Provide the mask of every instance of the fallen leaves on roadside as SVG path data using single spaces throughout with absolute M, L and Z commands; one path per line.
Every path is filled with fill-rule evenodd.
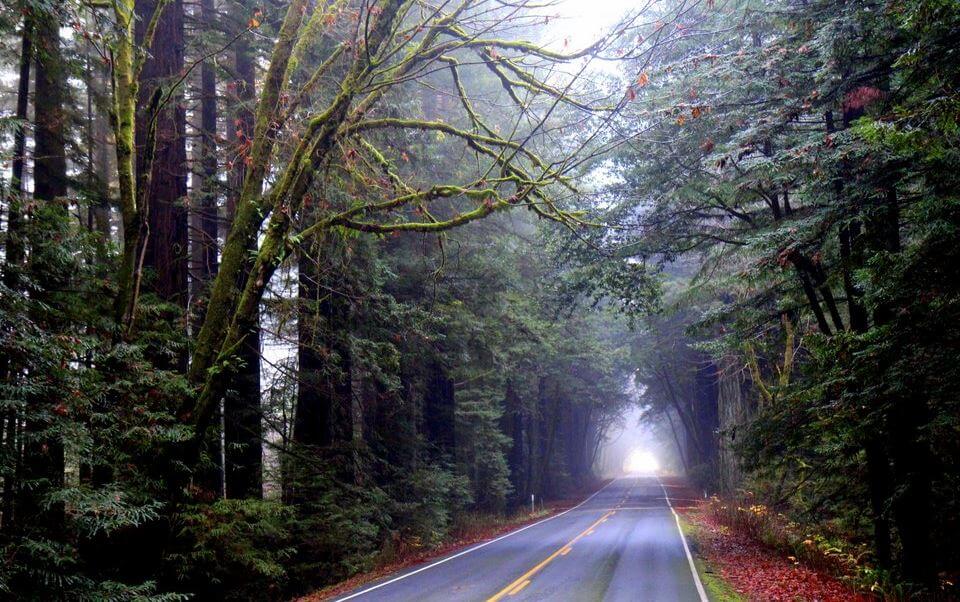
M 710 524 L 709 519 L 698 512 L 692 512 L 686 517 L 702 528 L 701 551 L 720 573 L 721 577 L 733 586 L 735 590 L 749 600 L 769 602 L 792 602 L 799 600 L 814 602 L 847 602 L 860 599 L 836 579 L 818 573 L 784 557 L 748 538 L 725 529 L 726 535 L 720 530 L 721 525 Z
M 721 524 L 705 510 L 706 505 L 701 503 L 693 506 L 677 508 L 687 521 L 698 527 L 699 553 L 710 563 L 723 579 L 747 600 L 761 602 L 865 602 L 870 599 L 854 592 L 832 576 L 815 571 L 745 535 L 736 532 Z M 695 494 L 683 495 L 678 487 L 671 494 L 691 500 L 696 498 Z

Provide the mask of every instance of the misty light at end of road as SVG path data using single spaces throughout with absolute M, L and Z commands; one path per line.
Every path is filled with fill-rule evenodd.
M 659 463 L 655 456 L 650 452 L 640 449 L 636 449 L 631 451 L 624 462 L 623 469 L 625 473 L 644 473 L 649 474 L 657 472 L 660 468 Z

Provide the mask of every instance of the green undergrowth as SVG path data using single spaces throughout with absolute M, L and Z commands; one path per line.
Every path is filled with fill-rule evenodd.
M 377 556 L 375 565 L 382 568 L 435 552 L 440 553 L 445 549 L 458 544 L 469 545 L 523 524 L 546 518 L 554 512 L 550 509 L 539 509 L 533 513 L 523 510 L 512 513 L 465 512 L 455 517 L 445 537 L 429 546 L 417 540 L 409 541 L 402 540 L 389 542 Z

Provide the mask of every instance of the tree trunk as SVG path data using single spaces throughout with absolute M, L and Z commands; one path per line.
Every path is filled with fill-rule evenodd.
M 258 324 L 249 330 L 236 359 L 241 363 L 224 400 L 224 444 L 225 468 L 224 473 L 227 498 L 241 499 L 262 497 L 262 419 L 260 401 L 260 330 Z
M 36 15 L 36 76 L 34 100 L 35 143 L 34 158 L 34 195 L 36 203 L 42 203 L 55 214 L 58 225 L 66 225 L 67 165 L 65 151 L 66 116 L 64 109 L 66 90 L 66 74 L 61 53 L 58 16 L 49 12 Z M 56 400 L 40 397 L 29 403 L 24 429 L 24 456 L 21 484 L 30 483 L 22 489 L 16 512 L 19 525 L 34 529 L 45 529 L 50 537 L 57 539 L 63 536 L 64 514 L 62 504 L 46 505 L 44 497 L 64 486 L 64 446 L 58 435 L 49 432 L 54 426 Z M 47 295 L 45 290 L 34 293 L 42 300 Z
M 147 177 L 146 170 L 150 170 L 145 198 L 138 200 L 148 211 L 148 230 L 143 251 L 143 265 L 154 273 L 152 290 L 162 299 L 186 308 L 188 299 L 188 252 L 187 171 L 185 125 L 185 113 L 179 93 L 173 95 L 165 106 L 155 106 L 158 88 L 167 91 L 184 69 L 184 41 L 182 0 L 173 0 L 162 11 L 149 56 L 141 72 L 136 129 L 137 169 L 139 179 Z M 139 19 L 135 30 L 138 42 L 143 39 L 146 27 L 158 4 L 157 0 L 136 0 L 135 9 Z M 152 119 L 156 119 L 156 135 L 152 166 L 147 164 L 148 127 Z M 185 353 L 178 363 L 179 368 L 185 368 L 186 357 Z
M 878 565 L 885 568 L 891 567 L 892 558 L 892 546 L 890 526 L 885 505 L 893 494 L 893 477 L 887 452 L 883 442 L 883 433 L 875 429 L 867 433 L 863 444 L 873 524 L 874 551 Z M 850 330 L 859 335 L 866 333 L 869 328 L 867 311 L 861 300 L 862 294 L 853 284 L 853 271 L 863 265 L 861 226 L 857 219 L 850 223 L 841 225 L 838 234 L 844 292 L 847 300 Z M 838 202 L 841 202 L 849 165 L 842 161 L 839 175 L 834 184 L 834 191 Z M 832 111 L 825 113 L 826 128 L 829 134 L 837 131 Z M 842 122 L 844 128 L 848 127 L 855 116 L 850 110 L 844 110 Z
M 666 415 L 677 450 L 685 473 L 689 474 L 691 466 L 690 465 L 678 432 L 669 409 L 664 414 Z
M 246 336 L 239 349 L 237 360 L 238 366 L 230 387 L 224 398 L 224 443 L 226 492 L 228 498 L 258 498 L 262 496 L 262 435 L 260 394 L 260 343 L 259 310 L 245 327 Z M 236 146 L 232 154 L 239 157 L 233 165 L 231 180 L 231 193 L 227 202 L 228 219 L 231 224 L 235 220 L 240 191 L 247 175 L 248 163 L 244 148 L 248 149 L 254 130 L 253 104 L 255 96 L 255 58 L 247 36 L 241 36 L 235 44 L 235 69 L 239 79 L 236 83 L 236 109 L 234 115 L 234 141 Z M 250 268 L 248 260 L 241 275 L 241 280 L 245 280 Z M 237 16 L 244 24 L 247 18 L 242 14 Z M 244 4 L 240 3 L 237 9 L 242 13 Z M 243 282 L 237 282 L 235 286 L 242 287 Z
M 38 16 L 36 38 L 37 44 L 36 63 L 35 102 L 34 198 L 40 201 L 60 204 L 65 207 L 65 198 L 67 194 L 67 168 L 65 148 L 66 115 L 64 109 L 66 86 L 66 74 L 61 54 L 58 19 L 53 14 Z
M 98 56 L 94 54 L 90 59 L 93 64 L 91 79 L 89 84 L 93 102 L 92 112 L 93 124 L 92 175 L 94 182 L 95 197 L 91 210 L 93 214 L 93 227 L 97 235 L 97 249 L 100 263 L 104 265 L 108 263 L 108 246 L 112 238 L 110 195 L 110 126 L 106 108 L 110 74 L 108 69 L 98 61 Z
M 202 306 L 210 282 L 218 270 L 218 241 L 219 235 L 218 198 L 217 111 L 217 99 L 215 66 L 212 59 L 208 58 L 201 63 L 200 86 L 199 169 L 199 184 L 192 218 L 193 222 L 192 261 L 191 272 L 193 276 L 192 298 Z M 204 27 L 209 30 L 214 28 L 216 19 L 214 0 L 200 0 L 200 17 Z M 197 312 L 197 322 L 202 322 L 203 310 Z
M 527 414 L 527 426 L 526 430 L 527 448 L 527 454 L 526 481 L 524 491 L 524 497 L 540 494 L 540 484 L 538 480 L 540 472 L 539 468 L 541 460 L 540 448 L 541 428 L 540 404 L 537 400 L 532 411 Z M 544 385 L 544 377 L 538 377 L 538 401 L 542 395 L 542 389 Z
M 445 368 L 441 365 L 440 361 L 435 359 L 429 370 L 429 377 L 424 397 L 423 420 L 424 435 L 431 446 L 434 458 L 438 460 L 446 459 L 453 460 L 455 456 L 455 411 L 456 405 L 453 381 L 447 376 Z
M 32 54 L 33 24 L 29 14 L 24 18 L 21 39 L 21 52 L 19 60 L 19 77 L 16 108 L 16 115 L 19 125 L 14 135 L 11 182 L 7 197 L 8 211 L 3 282 L 12 292 L 20 289 L 20 273 L 25 258 L 23 200 L 23 182 L 26 147 L 27 114 L 29 102 L 29 88 Z M 4 455 L 14 461 L 4 479 L 0 531 L 9 531 L 13 523 L 16 480 L 14 476 L 18 471 L 21 459 L 20 416 L 11 408 L 2 417 L 3 435 L 2 444 L 6 449 Z M 4 354 L 0 359 L 0 382 L 6 383 L 15 377 L 10 358 Z
M 930 507 L 932 452 L 924 434 L 930 419 L 929 407 L 922 387 L 917 387 L 910 398 L 901 392 L 891 392 L 887 405 L 886 426 L 895 487 L 892 502 L 893 516 L 901 545 L 901 572 L 906 581 L 932 586 L 936 581 L 930 533 Z M 892 183 L 887 189 L 883 203 L 871 213 L 867 225 L 869 237 L 877 250 L 893 254 L 901 252 L 898 197 Z M 874 311 L 874 321 L 877 326 L 890 323 L 895 317 L 895 308 L 882 302 Z
M 556 491 L 554 480 L 555 472 L 552 467 L 560 415 L 559 408 L 561 403 L 559 397 L 559 386 L 555 384 L 552 397 L 541 399 L 542 415 L 545 429 L 544 436 L 541 442 L 541 457 L 539 481 L 541 488 L 541 497 L 552 496 Z
M 323 341 L 318 336 L 319 294 L 318 275 L 312 261 L 302 250 L 298 262 L 298 296 L 299 300 L 298 321 L 298 386 L 293 435 L 295 443 L 306 446 L 325 447 L 332 443 L 331 430 L 331 401 L 324 398 L 323 376 L 324 362 L 319 351 Z
M 23 182 L 26 147 L 27 114 L 29 99 L 29 86 L 32 56 L 32 42 L 33 30 L 32 19 L 25 17 L 21 39 L 21 52 L 19 62 L 19 77 L 16 108 L 16 119 L 20 122 L 14 134 L 13 155 L 11 165 L 11 177 L 10 186 L 7 196 L 8 216 L 5 249 L 4 284 L 13 290 L 18 287 L 18 277 L 25 255 L 23 235 Z
M 511 438 L 511 446 L 507 459 L 511 482 L 517 494 L 523 495 L 524 473 L 523 416 L 521 402 L 516 392 L 512 381 L 508 379 L 504 399 L 504 411 L 502 421 L 502 431 Z

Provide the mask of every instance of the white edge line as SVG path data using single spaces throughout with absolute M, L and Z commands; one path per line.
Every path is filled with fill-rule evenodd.
M 673 507 L 669 496 L 659 476 L 656 477 L 662 489 L 668 505 L 675 519 L 676 524 L 688 562 L 701 602 L 709 602 L 708 598 L 700 579 L 691 553 L 681 527 L 679 516 Z
M 596 491 L 577 505 L 557 514 L 551 516 L 470 548 L 413 571 L 409 572 L 355 593 L 348 596 L 337 599 L 333 602 L 342 602 L 355 598 L 442 564 L 459 557 L 465 555 L 539 525 L 562 516 L 580 507 L 619 479 L 612 479 L 611 481 Z

